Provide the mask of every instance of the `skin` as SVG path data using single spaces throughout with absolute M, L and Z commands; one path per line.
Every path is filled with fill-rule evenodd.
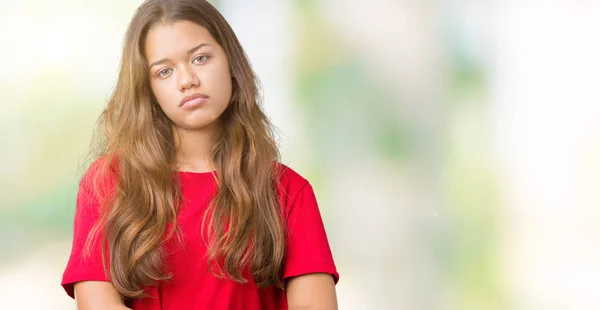
M 289 310 L 336 310 L 338 309 L 335 285 L 333 278 L 330 274 L 320 273 L 313 273 L 291 278 L 286 281 L 286 294 Z
M 176 132 L 177 154 L 180 170 L 199 172 L 212 171 L 214 168 L 210 161 L 209 150 L 212 138 L 219 129 L 218 119 L 229 104 L 232 92 L 232 82 L 228 59 L 223 49 L 205 28 L 189 21 L 179 21 L 171 24 L 159 25 L 149 31 L 144 51 L 147 62 L 151 66 L 149 72 L 151 88 L 161 108 L 172 121 Z M 181 100 L 185 97 L 193 94 L 201 94 L 209 96 L 208 101 L 191 110 L 180 107 Z
M 230 102 L 232 89 L 231 77 L 228 59 L 224 51 L 205 28 L 189 21 L 179 21 L 172 24 L 158 25 L 149 31 L 144 50 L 146 59 L 151 66 L 149 71 L 151 88 L 161 108 L 172 121 L 177 140 L 177 156 L 180 163 L 180 170 L 203 172 L 213 170 L 208 154 L 212 138 L 219 129 L 218 119 Z M 337 310 L 337 301 L 335 287 L 332 276 L 328 274 L 314 273 L 291 278 L 285 282 L 289 310 Z M 79 310 L 93 310 L 97 309 L 120 310 L 127 309 L 114 286 L 108 282 L 84 281 L 74 285 Z M 195 93 L 199 93 L 209 96 L 208 100 L 194 109 L 183 109 L 180 105 L 182 98 Z

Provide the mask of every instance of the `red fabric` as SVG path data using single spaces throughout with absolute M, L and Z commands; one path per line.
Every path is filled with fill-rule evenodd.
M 242 284 L 214 277 L 207 269 L 205 254 L 207 249 L 200 235 L 203 214 L 215 193 L 217 186 L 211 173 L 179 172 L 184 201 L 177 220 L 183 234 L 183 248 L 174 238 L 166 244 L 168 269 L 174 274 L 172 279 L 147 289 L 151 297 L 133 301 L 132 308 L 140 310 L 178 310 L 182 309 L 245 310 L 272 310 L 287 309 L 285 292 L 274 287 L 258 288 L 247 269 L 245 275 L 249 282 Z M 287 218 L 288 240 L 283 268 L 283 279 L 306 274 L 320 272 L 332 274 L 336 283 L 339 278 L 333 259 L 315 196 L 311 185 L 301 176 L 282 164 L 278 165 L 283 171 L 280 181 L 279 192 L 283 211 Z M 90 280 L 108 281 L 102 267 L 100 246 L 98 242 L 94 243 L 94 251 L 88 260 L 84 260 L 82 256 L 83 246 L 91 227 L 98 219 L 99 214 L 98 203 L 92 194 L 89 181 L 91 168 L 80 184 L 74 222 L 74 234 L 71 254 L 62 278 L 62 285 L 68 294 L 73 297 L 73 287 L 76 282 Z

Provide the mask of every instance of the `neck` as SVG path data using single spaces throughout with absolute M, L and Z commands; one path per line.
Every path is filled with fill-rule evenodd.
M 198 172 L 209 172 L 215 170 L 214 164 L 210 155 L 210 151 L 213 145 L 214 138 L 216 131 L 207 128 L 200 130 L 188 130 L 180 128 L 174 128 L 174 134 L 176 149 L 177 165 L 176 169 L 181 171 Z

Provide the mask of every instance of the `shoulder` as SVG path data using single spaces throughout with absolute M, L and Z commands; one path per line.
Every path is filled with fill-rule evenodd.
M 107 156 L 101 156 L 91 163 L 83 175 L 79 183 L 80 191 L 90 194 L 94 192 L 97 195 L 104 195 L 114 187 L 117 177 L 118 172 L 116 160 L 112 159 Z
M 284 205 L 286 205 L 293 201 L 296 196 L 301 192 L 307 189 L 311 189 L 310 183 L 308 180 L 293 169 L 286 165 L 276 161 L 275 167 L 276 166 L 275 170 L 278 188 L 281 200 Z
M 303 187 L 309 184 L 309 181 L 292 168 L 280 162 L 275 162 L 275 170 L 278 182 L 280 186 L 289 187 Z

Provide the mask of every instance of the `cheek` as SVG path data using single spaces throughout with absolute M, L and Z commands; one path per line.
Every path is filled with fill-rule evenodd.
M 172 95 L 169 91 L 168 89 L 168 85 L 164 85 L 167 83 L 151 83 L 151 89 L 154 96 L 158 102 L 163 111 L 167 112 L 169 109 L 170 103 L 172 100 Z
M 220 100 L 225 101 L 224 104 L 228 103 L 231 96 L 232 89 L 232 85 L 231 76 L 228 68 L 222 69 L 213 71 L 211 75 L 212 92 L 220 98 Z
M 228 60 L 223 60 L 223 58 L 219 57 L 219 62 L 216 62 L 211 65 L 207 67 L 202 68 L 201 75 L 201 83 L 204 82 L 204 86 L 211 95 L 225 100 L 230 97 L 231 93 L 231 77 Z

